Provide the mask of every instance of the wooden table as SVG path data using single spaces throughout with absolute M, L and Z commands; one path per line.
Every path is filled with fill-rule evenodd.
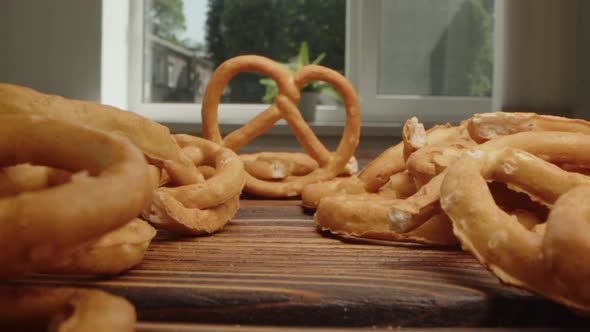
M 141 331 L 277 331 L 289 326 L 295 331 L 302 326 L 319 328 L 324 327 L 368 327 L 388 328 L 403 327 L 580 327 L 590 325 L 590 321 L 579 318 L 560 306 L 524 291 L 503 285 L 468 254 L 456 248 L 442 249 L 331 236 L 317 231 L 312 215 L 301 210 L 300 201 L 258 200 L 242 200 L 241 208 L 235 218 L 219 233 L 212 236 L 178 238 L 162 233 L 154 240 L 142 264 L 125 274 L 109 280 L 81 277 L 34 276 L 18 281 L 27 284 L 73 285 L 99 287 L 127 297 L 136 305 L 141 323 L 137 327 Z

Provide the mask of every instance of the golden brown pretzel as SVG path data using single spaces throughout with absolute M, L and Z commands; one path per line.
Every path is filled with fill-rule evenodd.
M 508 135 L 520 132 L 535 131 L 555 131 L 578 132 L 590 134 L 590 123 L 584 120 L 567 118 L 547 115 L 541 115 L 534 113 L 524 113 L 496 112 L 494 113 L 485 113 L 475 114 L 472 118 L 467 121 L 468 130 L 471 136 L 476 142 L 481 143 L 499 136 Z
M 133 113 L 123 111 L 113 107 L 92 102 L 66 99 L 59 96 L 43 94 L 29 88 L 4 83 L 0 83 L 0 114 L 24 113 L 34 115 L 38 115 L 88 126 L 114 134 L 126 137 L 141 149 L 150 163 L 166 170 L 176 184 L 188 184 L 202 181 L 202 177 L 193 165 L 182 153 L 171 137 L 168 128 Z
M 291 75 L 279 64 L 262 56 L 246 55 L 229 59 L 216 69 L 207 88 L 203 99 L 202 118 L 204 138 L 236 151 L 271 127 L 281 118 L 286 121 L 306 153 L 319 163 L 319 167 L 310 173 L 303 176 L 290 176 L 280 181 L 268 181 L 257 179 L 248 174 L 245 188 L 246 192 L 269 197 L 286 197 L 299 195 L 306 184 L 329 180 L 335 177 L 344 170 L 358 144 L 360 132 L 360 118 L 357 97 L 352 86 L 344 77 L 335 71 L 318 65 L 308 65 Z M 223 90 L 231 78 L 242 72 L 259 72 L 273 79 L 277 84 L 279 92 L 272 105 L 239 129 L 222 138 L 219 130 L 217 116 L 219 101 Z M 295 104 L 299 99 L 299 90 L 304 84 L 317 80 L 324 81 L 334 86 L 342 96 L 347 116 L 342 138 L 335 152 L 331 153 L 321 143 L 303 119 Z
M 28 162 L 54 167 L 72 172 L 84 170 L 80 175 L 72 175 L 71 181 L 52 187 L 44 188 L 48 183 L 34 181 L 39 190 L 28 192 L 21 191 L 34 188 L 23 186 L 16 182 L 31 183 L 24 177 L 12 177 L 13 194 L 0 197 L 0 280 L 50 268 L 66 255 L 77 253 L 79 248 L 114 230 L 138 215 L 151 198 L 153 185 L 150 180 L 148 166 L 142 153 L 127 139 L 75 124 L 24 113 L 0 114 L 0 168 Z M 50 324 L 53 328 L 76 331 L 91 330 L 120 331 L 132 331 L 135 320 L 135 310 L 126 300 L 99 291 L 66 289 L 24 288 L 13 285 L 0 287 L 0 326 L 28 328 L 28 324 Z M 36 171 L 30 167 L 15 170 L 27 172 Z M 92 272 L 103 269 L 91 267 Z M 73 266 L 68 263 L 59 266 Z
M 318 162 L 308 155 L 304 153 L 294 152 L 259 152 L 261 153 L 244 154 L 240 154 L 240 158 L 244 161 L 246 171 L 255 178 L 263 180 L 279 180 L 284 179 L 290 176 L 302 176 L 310 173 L 319 167 Z M 350 176 L 358 172 L 358 162 L 353 155 L 346 165 L 344 170 L 338 176 Z
M 128 270 L 140 263 L 143 259 L 150 243 L 156 234 L 156 230 L 147 222 L 139 218 L 135 218 L 122 226 L 95 239 L 82 245 L 72 252 L 65 255 L 58 255 L 46 265 L 38 267 L 38 271 L 42 273 L 55 274 L 81 274 L 104 275 L 116 275 Z
M 500 148 L 492 141 L 481 146 L 470 155 L 466 155 L 450 167 L 441 187 L 441 205 L 452 220 L 454 231 L 461 241 L 464 249 L 469 251 L 505 283 L 525 288 L 548 297 L 553 300 L 581 311 L 590 312 L 590 289 L 585 281 L 590 277 L 590 270 L 585 262 L 590 249 L 590 238 L 587 233 L 590 216 L 587 201 L 589 192 L 590 177 L 576 173 L 569 173 L 548 162 L 571 162 L 586 165 L 590 163 L 590 136 L 578 133 L 556 132 L 527 132 L 498 138 L 512 143 L 501 143 L 519 148 Z M 488 190 L 486 182 L 492 179 L 507 183 L 511 188 L 528 193 L 534 199 L 552 207 L 546 226 L 536 227 L 531 231 L 514 222 L 513 217 L 498 208 Z
M 389 229 L 387 218 L 387 212 L 391 205 L 391 199 L 372 193 L 330 196 L 321 199 L 314 218 L 320 229 L 329 231 L 334 234 L 343 235 L 349 235 L 367 238 L 401 242 L 413 242 L 434 245 L 454 245 L 458 242 L 452 233 L 451 223 L 444 213 L 434 215 L 420 227 L 411 232 L 402 234 Z
M 185 234 L 203 234 L 212 233 L 222 228 L 237 212 L 239 205 L 239 197 L 245 182 L 245 173 L 243 164 L 239 157 L 231 150 L 204 139 L 187 135 L 175 135 L 174 137 L 179 145 L 195 165 L 204 165 L 214 167 L 216 171 L 203 182 L 195 184 L 175 187 L 163 187 L 156 189 L 152 203 L 143 213 L 144 217 L 157 227 Z
M 111 295 L 99 290 L 66 288 L 65 287 L 55 288 L 36 286 L 28 286 L 2 285 L 0 289 L 0 329 L 4 331 L 61 331 L 75 332 L 96 331 L 131 332 L 135 330 L 136 313 L 134 307 L 127 301 L 120 297 Z
M 319 167 L 318 162 L 305 153 L 270 152 L 262 152 L 251 154 L 241 154 L 240 157 L 244 162 L 245 168 L 248 173 L 256 178 L 264 180 L 280 180 L 292 175 L 299 176 L 307 174 Z
M 20 164 L 13 166 L 0 168 L 0 197 L 18 194 L 22 192 L 38 190 L 70 181 L 71 173 L 53 168 L 41 166 L 36 166 L 29 164 Z
M 393 198 L 401 198 L 399 199 L 407 198 L 415 194 L 417 190 L 416 185 L 414 179 L 409 172 L 406 170 L 392 175 L 387 183 L 381 187 L 377 193 L 382 196 L 385 196 Z
M 434 177 L 443 171 L 454 162 L 458 159 L 461 154 L 466 150 L 477 145 L 470 137 L 462 136 L 450 141 L 436 144 L 427 145 L 413 152 L 406 160 L 406 166 L 409 173 L 413 178 L 417 188 L 420 188 L 428 183 Z
M 121 139 L 88 128 L 31 115 L 0 115 L 0 132 L 2 136 L 0 143 L 0 166 L 7 166 L 27 162 L 43 164 L 72 171 L 87 169 L 90 175 L 82 181 L 74 181 L 54 188 L 20 195 L 0 198 L 0 208 L 3 212 L 0 216 L 1 238 L 0 263 L 3 267 L 0 276 L 7 276 L 24 273 L 52 259 L 55 254 L 69 250 L 81 243 L 114 229 L 135 218 L 151 198 L 152 189 L 149 183 L 147 165 L 142 154 L 125 139 Z M 68 209 L 54 208 L 68 202 Z
M 43 273 L 76 274 L 104 274 L 114 275 L 130 269 L 141 261 L 151 240 L 156 235 L 156 230 L 145 221 L 136 218 L 122 226 L 95 239 L 82 244 L 72 251 L 64 255 L 57 254 L 47 265 L 37 266 L 36 270 Z M 0 197 L 46 189 L 72 181 L 85 181 L 89 174 L 85 171 L 73 174 L 69 172 L 45 166 L 35 166 L 28 164 L 22 164 L 0 169 Z

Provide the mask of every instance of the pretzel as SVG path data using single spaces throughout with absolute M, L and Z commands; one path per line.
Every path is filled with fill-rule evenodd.
M 174 182 L 178 184 L 188 184 L 200 182 L 203 178 L 194 166 L 182 153 L 171 137 L 168 128 L 131 112 L 126 112 L 110 106 L 84 101 L 66 99 L 58 96 L 43 94 L 31 89 L 10 84 L 0 83 L 0 114 L 24 113 L 34 115 L 40 115 L 59 120 L 71 122 L 95 128 L 126 137 L 142 150 L 149 162 L 166 170 Z
M 398 242 L 411 242 L 431 245 L 446 246 L 455 245 L 459 242 L 453 233 L 450 221 L 445 213 L 440 208 L 438 204 L 426 205 L 428 211 L 421 214 L 425 218 L 419 226 L 408 232 L 400 232 L 390 228 L 388 216 L 392 203 L 397 200 L 375 194 L 365 193 L 364 194 L 332 196 L 326 197 L 321 200 L 314 218 L 320 229 L 335 234 Z M 535 211 L 522 210 L 523 204 L 511 204 L 503 206 L 503 209 L 516 217 L 518 222 L 527 228 L 532 229 L 541 222 Z M 494 194 L 505 195 L 505 190 L 494 189 Z M 436 201 L 439 196 L 437 190 Z M 425 200 L 429 198 L 426 194 Z
M 65 255 L 57 255 L 46 265 L 36 267 L 37 271 L 44 273 L 75 274 L 92 274 L 113 275 L 128 270 L 139 263 L 143 258 L 151 239 L 156 235 L 156 230 L 145 221 L 136 218 L 122 226 L 76 248 L 73 252 L 69 252 Z M 73 181 L 82 181 L 89 176 L 86 171 L 74 174 L 66 171 L 44 166 L 35 166 L 28 164 L 22 164 L 0 169 L 0 197 L 18 194 L 50 188 Z
M 451 230 L 451 223 L 444 213 L 435 214 L 426 222 L 414 231 L 402 234 L 397 232 L 391 231 L 388 225 L 387 212 L 391 205 L 391 199 L 370 193 L 363 194 L 330 196 L 321 199 L 314 218 L 320 229 L 339 235 L 348 235 L 373 239 L 403 242 L 413 242 L 434 245 L 453 245 L 458 243 Z
M 156 189 L 152 203 L 142 214 L 145 219 L 160 228 L 185 234 L 208 234 L 219 230 L 235 215 L 239 206 L 239 198 L 245 182 L 245 176 L 244 165 L 238 156 L 232 151 L 207 140 L 187 135 L 174 135 L 175 139 L 184 152 L 195 165 L 204 165 L 214 167 L 216 171 L 203 182 L 195 184 L 175 187 L 163 187 Z
M 399 173 L 394 174 L 390 176 L 389 180 L 386 184 L 381 187 L 377 193 L 382 196 L 387 196 L 393 198 L 398 198 L 402 199 L 410 197 L 416 193 L 417 189 L 414 179 L 408 170 L 406 170 Z
M 307 208 L 316 208 L 321 198 L 334 195 L 366 193 L 375 193 L 379 192 L 380 188 L 387 184 L 391 177 L 406 170 L 404 155 L 411 152 L 402 142 L 387 149 L 363 168 L 358 174 L 345 178 L 339 178 L 322 183 L 306 185 L 302 194 L 302 205 Z M 448 124 L 440 126 L 435 126 L 424 133 L 420 129 L 413 130 L 405 129 L 406 135 L 410 133 L 415 135 L 424 134 L 427 136 L 420 138 L 416 137 L 411 139 L 417 141 L 432 144 L 446 142 L 465 134 L 465 127 L 455 127 Z M 399 191 L 391 186 L 391 183 L 387 185 L 387 191 L 391 194 L 393 191 L 398 193 L 397 198 L 403 198 L 408 196 L 408 182 L 398 182 L 401 186 Z M 404 126 L 404 128 L 418 122 L 410 120 Z M 397 179 L 408 179 L 402 175 Z
M 520 132 L 533 131 L 555 131 L 578 132 L 590 134 L 590 123 L 584 120 L 567 118 L 547 115 L 540 115 L 533 113 L 524 113 L 496 112 L 494 113 L 487 113 L 475 114 L 471 119 L 467 121 L 467 127 L 471 136 L 476 142 L 481 143 L 499 136 L 508 135 Z
M 291 176 L 302 176 L 310 173 L 319 167 L 318 162 L 305 153 L 293 152 L 260 152 L 249 154 L 240 154 L 240 158 L 244 161 L 246 171 L 255 178 L 263 180 L 281 180 Z M 344 169 L 338 176 L 350 176 L 358 172 L 358 160 L 353 156 L 346 165 Z
M 86 172 L 74 174 L 68 182 L 30 192 L 19 192 L 28 188 L 16 185 L 8 191 L 14 193 L 0 198 L 0 280 L 43 270 L 56 264 L 61 266 L 75 266 L 78 261 L 64 265 L 58 264 L 59 260 L 70 254 L 77 255 L 79 248 L 123 225 L 138 215 L 151 199 L 153 183 L 149 179 L 148 166 L 142 153 L 127 139 L 76 124 L 23 113 L 10 114 L 2 113 L 0 117 L 0 167 L 24 163 L 40 164 L 75 172 L 81 170 Z M 26 316 L 27 323 L 40 324 L 51 322 L 57 328 L 77 330 L 132 330 L 135 319 L 135 311 L 127 301 L 99 291 L 64 289 L 50 289 L 12 287 L 0 289 L 0 324 L 11 326 L 20 325 Z M 38 176 L 35 169 L 28 167 L 14 168 L 10 172 L 24 172 Z M 16 176 L 9 179 L 30 183 L 25 176 Z M 90 267 L 96 271 L 103 268 Z M 42 181 L 35 186 L 42 186 Z
M 298 176 L 307 174 L 319 167 L 318 162 L 305 153 L 267 152 L 250 154 L 241 154 L 240 158 L 244 161 L 244 165 L 247 172 L 258 179 L 267 180 L 281 180 L 293 175 Z
M 252 55 L 244 55 L 227 60 L 216 69 L 206 89 L 202 106 L 202 123 L 203 137 L 227 148 L 236 151 L 267 130 L 282 118 L 286 121 L 306 153 L 319 163 L 318 168 L 303 176 L 290 176 L 278 181 L 270 181 L 258 179 L 247 173 L 245 192 L 267 197 L 285 197 L 298 196 L 305 185 L 332 179 L 344 170 L 358 144 L 360 132 L 360 119 L 357 96 L 349 82 L 336 71 L 317 65 L 306 65 L 291 76 L 287 70 L 279 64 L 264 57 Z M 224 88 L 232 77 L 242 72 L 258 72 L 273 79 L 277 84 L 279 93 L 275 98 L 273 104 L 242 127 L 223 138 L 219 131 L 217 114 L 219 101 Z M 342 138 L 335 152 L 331 153 L 321 143 L 304 120 L 295 105 L 300 97 L 299 90 L 305 83 L 321 80 L 333 85 L 342 97 L 347 116 Z
M 144 158 L 138 150 L 127 141 L 88 128 L 36 116 L 19 115 L 0 115 L 0 132 L 2 136 L 0 143 L 0 166 L 29 162 L 37 163 L 70 170 L 87 169 L 91 175 L 80 181 L 73 181 L 54 188 L 0 199 L 0 208 L 3 212 L 0 221 L 2 250 L 0 250 L 0 263 L 3 267 L 0 275 L 5 276 L 27 272 L 47 261 L 51 260 L 56 252 L 62 252 L 122 225 L 136 216 L 150 200 L 152 189 L 147 181 L 148 171 Z M 63 206 L 64 202 L 68 202 L 68 209 L 58 209 L 54 206 Z M 72 144 L 72 141 L 85 143 Z
M 470 137 L 460 137 L 452 141 L 445 143 L 430 145 L 424 147 L 416 151 L 409 156 L 406 162 L 409 174 L 413 177 L 417 188 L 420 188 L 429 182 L 435 176 L 440 173 L 458 159 L 461 154 L 466 150 L 477 145 Z
M 38 331 L 42 330 L 55 331 L 102 331 L 131 332 L 135 330 L 136 313 L 134 308 L 126 299 L 111 295 L 99 290 L 68 288 L 64 287 L 54 288 L 35 286 L 26 286 L 4 285 L 0 287 L 0 329 L 4 331 Z
M 114 275 L 119 274 L 130 269 L 141 262 L 151 241 L 156 234 L 156 230 L 145 221 L 138 218 L 135 218 L 122 226 L 114 230 L 103 235 L 97 239 L 84 244 L 72 252 L 62 256 L 58 255 L 47 265 L 38 267 L 38 271 L 42 273 L 55 274 L 81 274 L 104 275 Z
M 68 182 L 72 173 L 50 167 L 36 166 L 28 164 L 22 164 L 3 168 L 0 168 L 0 197 L 14 195 L 22 192 L 38 190 Z
M 461 241 L 463 248 L 471 252 L 478 260 L 505 283 L 525 288 L 580 311 L 590 313 L 590 289 L 585 281 L 590 277 L 590 271 L 585 261 L 590 248 L 590 239 L 586 230 L 590 215 L 586 202 L 590 189 L 590 177 L 581 174 L 567 172 L 548 162 L 586 164 L 590 163 L 590 136 L 578 133 L 556 132 L 525 132 L 499 138 L 482 145 L 471 154 L 466 155 L 450 167 L 441 187 L 441 205 L 453 222 L 454 232 Z M 498 208 L 488 190 L 485 182 L 492 180 L 504 182 L 513 189 L 527 193 L 535 200 L 552 207 L 545 226 L 538 226 L 529 231 L 513 221 L 512 217 Z M 503 145 L 516 148 L 498 148 Z M 504 144 L 498 144 L 497 139 L 503 140 Z

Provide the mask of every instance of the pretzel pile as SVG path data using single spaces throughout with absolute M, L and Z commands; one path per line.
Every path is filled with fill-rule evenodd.
M 155 234 L 149 231 L 149 225 L 133 220 L 151 199 L 152 191 L 148 168 L 142 153 L 126 139 L 85 127 L 36 115 L 22 114 L 0 114 L 0 167 L 26 163 L 44 165 L 71 172 L 83 171 L 61 181 L 60 185 L 52 186 L 51 181 L 42 177 L 53 173 L 27 166 L 13 168 L 3 173 L 2 182 L 3 194 L 0 200 L 0 266 L 0 278 L 5 279 L 36 272 L 83 273 L 117 273 L 135 264 L 138 255 L 142 257 L 149 241 Z M 132 331 L 135 320 L 135 310 L 126 300 L 99 291 L 64 289 L 45 289 L 2 286 L 0 290 L 1 325 L 20 325 L 26 317 L 30 323 L 47 325 L 52 319 L 54 324 L 75 328 Z M 140 231 L 135 237 L 141 238 L 138 248 L 120 246 L 119 238 L 121 233 L 134 233 Z M 120 254 L 124 254 L 123 258 L 114 260 Z M 40 294 L 33 299 L 29 294 Z M 148 231 L 140 229 L 148 226 Z
M 202 112 L 203 137 L 231 150 L 237 151 L 262 134 L 281 119 L 285 120 L 306 153 L 272 153 L 250 154 L 242 156 L 248 170 L 244 191 L 253 194 L 265 197 L 290 197 L 300 195 L 305 185 L 330 180 L 343 173 L 352 173 L 356 171 L 353 155 L 359 140 L 360 132 L 360 117 L 357 97 L 353 87 L 342 75 L 331 69 L 317 65 L 306 65 L 292 75 L 282 65 L 264 57 L 253 55 L 236 56 L 221 64 L 214 72 L 203 97 Z M 221 95 L 228 82 L 235 76 L 243 72 L 257 72 L 269 77 L 276 82 L 279 92 L 270 106 L 242 127 L 222 138 L 218 124 L 218 107 Z M 296 107 L 300 97 L 299 89 L 307 83 L 320 80 L 324 81 L 334 86 L 342 97 L 347 116 L 342 138 L 335 152 L 328 151 L 315 135 Z
M 207 140 L 186 135 L 171 135 L 167 128 L 134 114 L 103 105 L 42 94 L 31 89 L 0 83 L 0 218 L 0 234 L 2 245 L 0 278 L 8 279 L 32 273 L 117 275 L 140 263 L 156 231 L 152 226 L 137 216 L 141 216 L 159 228 L 182 234 L 199 234 L 217 232 L 236 213 L 245 179 L 244 164 L 234 152 Z M 97 290 L 0 286 L 0 328 L 26 328 L 31 323 L 63 329 L 114 331 L 129 331 L 134 329 L 135 309 L 125 300 Z M 17 305 L 10 308 L 10 301 L 17 301 Z
M 590 248 L 588 231 L 589 221 L 585 202 L 590 188 L 590 177 L 579 173 L 565 171 L 556 165 L 561 163 L 590 164 L 590 136 L 581 133 L 555 132 L 524 132 L 493 140 L 481 146 L 451 166 L 441 186 L 441 206 L 453 221 L 455 233 L 460 239 L 464 249 L 472 252 L 477 259 L 491 270 L 504 282 L 529 289 L 578 310 L 590 312 L 590 289 L 586 285 L 590 272 L 584 258 Z M 541 204 L 551 208 L 547 221 L 542 220 L 530 230 L 513 221 L 513 217 L 498 208 L 486 185 L 491 180 L 505 183 L 514 190 L 525 193 Z
M 319 228 L 333 233 L 383 240 L 446 246 L 459 244 L 505 283 L 525 288 L 579 311 L 590 314 L 590 269 L 585 262 L 590 249 L 590 210 L 585 203 L 590 192 L 590 122 L 528 113 L 479 113 L 455 126 L 445 124 L 426 130 L 416 117 L 408 120 L 402 129 L 402 142 L 387 149 L 357 174 L 354 153 L 359 141 L 360 120 L 357 96 L 349 82 L 341 74 L 324 67 L 309 64 L 292 74 L 276 62 L 260 56 L 249 55 L 232 58 L 217 68 L 205 92 L 202 110 L 203 138 L 183 134 L 171 135 L 168 128 L 134 114 L 103 105 L 42 94 L 31 89 L 0 83 L 0 281 L 34 273 L 117 275 L 140 263 L 157 229 L 185 235 L 211 234 L 220 230 L 237 213 L 242 191 L 265 197 L 291 197 L 301 195 L 304 208 L 318 208 L 314 216 Z M 123 331 L 134 330 L 135 308 L 126 300 L 97 290 L 5 285 L 0 285 L 0 329 L 49 327 L 56 329 Z M 226 84 L 241 72 L 258 72 L 275 80 L 279 91 L 272 105 L 237 130 L 222 138 L 218 124 L 218 104 Z M 347 116 L 343 135 L 335 152 L 326 149 L 304 121 L 296 106 L 302 86 L 317 79 L 333 85 L 342 97 Z M 305 153 L 270 152 L 236 155 L 237 151 L 282 119 L 286 120 Z
M 317 206 L 315 219 L 321 229 L 337 234 L 358 236 L 396 241 L 413 242 L 435 245 L 452 245 L 457 243 L 457 239 L 452 235 L 450 221 L 435 203 L 439 199 L 437 187 L 442 179 L 438 174 L 457 157 L 458 152 L 441 154 L 436 151 L 460 151 L 462 147 L 470 144 L 470 140 L 465 137 L 466 133 L 464 126 L 454 127 L 449 125 L 437 126 L 428 131 L 414 118 L 406 122 L 403 131 L 403 142 L 388 149 L 369 164 L 356 176 L 334 180 L 321 190 L 315 191 L 319 184 L 307 186 L 303 194 L 303 205 L 307 207 Z M 396 220 L 408 218 L 408 214 L 416 215 L 423 227 L 405 233 L 392 231 L 388 223 L 390 218 Z M 394 207 L 398 208 L 401 212 L 395 212 Z M 421 154 L 414 155 L 419 150 Z
M 410 119 L 403 127 L 403 142 L 387 151 L 397 173 L 392 172 L 393 166 L 386 170 L 391 179 L 397 178 L 395 187 L 369 191 L 359 176 L 331 181 L 318 198 L 308 199 L 307 206 L 313 206 L 319 199 L 315 219 L 320 228 L 338 234 L 397 241 L 406 241 L 442 245 L 459 243 L 505 283 L 528 289 L 581 312 L 590 312 L 590 287 L 585 286 L 590 274 L 585 258 L 590 251 L 590 237 L 587 229 L 590 224 L 590 212 L 585 203 L 590 192 L 590 177 L 587 169 L 590 163 L 590 123 L 580 120 L 526 113 L 487 113 L 475 115 L 455 128 L 447 125 L 426 131 L 416 119 Z M 403 198 L 399 191 L 407 192 L 410 180 L 416 191 Z M 304 205 L 308 194 L 319 185 L 311 185 L 304 189 Z M 362 184 L 357 187 L 344 185 L 351 183 Z M 397 166 L 402 158 L 404 166 Z
M 190 143 L 176 141 L 183 136 L 172 136 L 168 128 L 130 112 L 126 112 L 109 106 L 85 101 L 71 100 L 56 96 L 43 94 L 28 88 L 0 83 L 0 114 L 31 114 L 90 127 L 127 138 L 142 151 L 144 156 L 151 165 L 149 178 L 156 190 L 151 204 L 142 214 L 144 218 L 159 228 L 183 234 L 194 234 L 211 233 L 220 229 L 237 211 L 239 204 L 239 198 L 244 182 L 243 164 L 229 149 L 220 149 L 216 144 L 195 137 Z M 216 176 L 210 174 L 217 168 L 227 170 Z M 205 174 L 212 178 L 207 180 Z M 200 149 L 196 155 L 195 151 Z

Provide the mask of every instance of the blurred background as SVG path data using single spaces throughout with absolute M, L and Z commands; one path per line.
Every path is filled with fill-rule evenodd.
M 200 103 L 206 86 L 215 68 L 225 60 L 240 54 L 261 54 L 289 66 L 315 60 L 342 73 L 353 83 L 360 97 L 365 135 L 391 135 L 408 116 L 415 115 L 427 123 L 456 122 L 474 113 L 496 110 L 520 110 L 590 118 L 590 64 L 590 23 L 583 19 L 590 11 L 590 2 L 581 0 L 365 0 L 128 0 L 55 0 L 51 1 L 7 0 L 0 2 L 0 46 L 0 80 L 28 86 L 45 92 L 111 104 L 172 125 L 200 124 Z M 220 120 L 230 126 L 244 123 L 273 100 L 272 84 L 256 73 L 245 73 L 234 78 L 224 92 L 220 108 Z M 344 120 L 338 97 L 328 88 L 319 89 L 317 117 L 310 123 L 326 135 L 336 135 Z

